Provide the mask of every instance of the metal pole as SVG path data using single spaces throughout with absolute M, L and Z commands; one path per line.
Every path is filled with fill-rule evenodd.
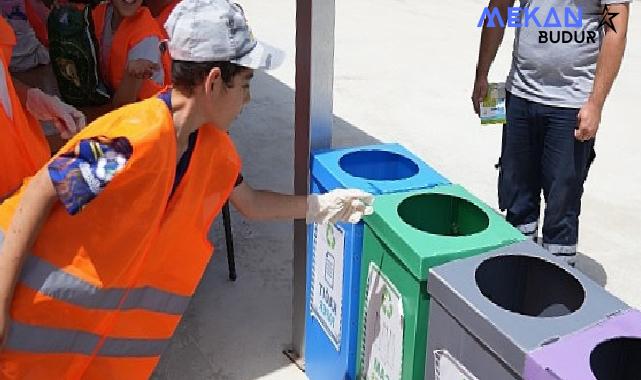
M 295 105 L 295 193 L 301 195 L 309 194 L 309 160 L 311 151 L 331 147 L 333 116 L 334 39 L 335 19 L 335 0 L 297 0 L 296 25 L 296 82 Z M 304 221 L 296 221 L 294 225 L 293 296 L 292 335 L 292 347 L 288 354 L 301 364 L 304 351 L 306 269 L 306 226 Z

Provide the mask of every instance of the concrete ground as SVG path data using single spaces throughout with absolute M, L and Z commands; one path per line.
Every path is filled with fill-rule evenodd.
M 336 0 L 335 108 L 334 133 L 335 146 L 395 141 L 402 143 L 455 182 L 462 184 L 491 206 L 496 207 L 496 172 L 493 166 L 499 157 L 500 127 L 480 126 L 469 101 L 478 48 L 479 31 L 476 26 L 484 1 L 464 0 L 447 4 L 421 0 Z M 232 216 L 239 278 L 235 283 L 229 281 L 220 220 L 213 226 L 211 236 L 218 249 L 172 344 L 159 365 L 154 379 L 215 379 L 219 380 L 280 379 L 304 379 L 305 375 L 289 362 L 281 352 L 290 342 L 291 331 L 292 257 L 292 227 L 290 223 L 257 223 L 244 221 L 235 212 Z M 641 208 L 641 151 L 637 145 L 641 138 L 636 110 L 641 96 L 641 13 L 633 3 L 628 48 L 622 69 L 605 109 L 597 144 L 597 158 L 587 184 L 581 221 L 580 251 L 584 253 L 578 267 L 634 307 L 641 307 L 639 271 Z M 257 36 L 289 53 L 284 66 L 271 74 L 258 73 L 252 86 L 253 100 L 238 121 L 232 133 L 244 159 L 244 176 L 255 187 L 291 192 L 293 187 L 295 0 L 241 0 Z M 509 68 L 512 37 L 509 33 L 491 72 L 490 80 L 503 81 Z

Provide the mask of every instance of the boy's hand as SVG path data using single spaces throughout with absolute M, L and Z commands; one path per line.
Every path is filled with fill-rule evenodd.
M 41 121 L 51 121 L 59 132 L 63 139 L 69 139 L 85 127 L 86 122 L 85 115 L 72 106 L 65 103 L 55 96 L 48 95 L 37 88 L 31 88 L 27 90 L 26 108 L 32 116 Z
M 145 59 L 137 59 L 128 62 L 126 70 L 127 74 L 138 79 L 142 79 L 145 80 L 149 79 L 153 76 L 154 72 L 160 70 L 160 65 Z
M 313 194 L 308 196 L 308 206 L 306 218 L 308 223 L 319 223 L 323 224 L 329 222 L 333 223 L 340 222 L 358 223 L 364 215 L 369 215 L 373 213 L 373 205 L 374 199 L 373 195 L 360 190 L 352 189 L 336 189 L 324 194 Z
M 7 338 L 9 330 L 9 314 L 8 310 L 4 310 L 3 307 L 1 311 L 0 309 L 0 353 L 4 348 L 5 342 Z

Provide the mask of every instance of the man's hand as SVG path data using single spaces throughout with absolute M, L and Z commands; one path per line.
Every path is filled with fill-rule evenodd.
M 474 110 L 477 115 L 480 115 L 480 105 L 483 100 L 487 94 L 488 90 L 488 81 L 486 76 L 477 76 L 475 80 L 474 87 L 471 99 L 473 104 Z
M 160 65 L 145 59 L 137 59 L 128 62 L 126 70 L 127 74 L 137 79 L 141 79 L 145 80 L 149 79 L 153 76 L 154 72 L 160 70 Z
M 487 28 L 487 20 L 485 20 L 483 25 L 475 74 L 475 80 L 474 89 L 472 95 L 472 101 L 475 113 L 480 116 L 480 104 L 487 94 L 488 86 L 488 82 L 487 78 L 490 71 L 490 68 L 503 39 L 505 28 L 499 27 Z M 489 9 L 497 8 L 499 11 L 503 20 L 507 19 L 508 9 L 514 5 L 515 0 L 490 0 L 488 6 Z
M 579 141 L 583 142 L 595 138 L 601 119 L 602 107 L 590 100 L 588 100 L 580 110 L 577 116 L 577 128 L 575 131 L 575 138 Z
M 602 39 L 601 46 L 597 62 L 596 71 L 592 91 L 588 100 L 580 110 L 577 117 L 578 121 L 577 129 L 575 132 L 575 138 L 580 141 L 586 141 L 595 138 L 600 123 L 603 106 L 619 71 L 623 57 L 627 41 L 627 35 L 629 15 L 629 4 L 613 4 L 609 5 L 609 11 L 619 16 L 610 20 L 614 23 L 615 31 L 606 27 L 606 32 Z
M 63 139 L 68 139 L 84 128 L 86 124 L 85 115 L 73 107 L 61 101 L 58 97 L 48 95 L 36 88 L 31 88 L 27 90 L 26 109 L 37 119 L 41 121 L 51 121 L 59 132 Z

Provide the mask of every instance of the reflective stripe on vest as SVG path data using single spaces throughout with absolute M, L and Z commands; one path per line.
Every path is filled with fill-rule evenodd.
M 170 113 L 162 100 L 152 98 L 118 109 L 95 121 L 68 142 L 60 153 L 72 150 L 80 140 L 96 136 L 107 138 L 126 137 L 133 147 L 133 153 L 121 172 L 116 175 L 103 191 L 76 215 L 70 216 L 58 201 L 54 204 L 36 239 L 17 285 L 11 308 L 12 322 L 29 330 L 19 329 L 12 336 L 13 348 L 0 352 L 0 378 L 21 379 L 59 378 L 91 380 L 109 378 L 132 380 L 147 379 L 151 374 L 164 344 L 172 335 L 180 320 L 180 316 L 194 292 L 211 257 L 212 248 L 207 239 L 209 226 L 228 198 L 240 170 L 240 161 L 231 140 L 225 132 L 207 124 L 200 128 L 189 167 L 174 194 L 170 197 L 176 166 L 176 136 Z M 24 194 L 24 188 L 0 205 L 0 229 L 6 232 Z M 18 346 L 27 344 L 29 335 L 52 335 L 51 341 L 72 342 L 52 347 L 36 340 L 33 346 Z M 73 350 L 69 353 L 41 353 L 43 349 Z M 88 349 L 97 338 L 98 344 L 87 354 Z M 126 357 L 133 353 L 150 356 Z
M 56 329 L 29 325 L 16 322 L 10 324 L 10 330 L 6 344 L 7 349 L 18 351 L 25 351 L 35 353 L 69 353 L 89 355 L 93 354 L 100 342 L 101 337 L 97 335 L 74 330 Z M 152 356 L 159 356 L 169 343 L 169 339 L 136 339 L 106 338 L 98 351 L 97 356 L 143 357 Z
M 130 289 L 127 295 L 127 290 L 119 288 L 103 289 L 96 287 L 58 268 L 35 256 L 30 256 L 26 262 L 21 281 L 30 288 L 61 301 L 67 302 L 80 306 L 97 309 L 120 309 L 125 310 L 140 309 L 176 315 L 183 314 L 189 303 L 190 297 L 181 296 L 150 287 Z M 121 306 L 121 301 L 126 294 L 126 299 Z
M 181 315 L 186 309 L 190 301 L 190 297 L 181 296 L 150 287 L 136 288 L 130 290 L 117 288 L 107 289 L 101 289 L 54 266 L 38 257 L 29 255 L 25 263 L 19 280 L 27 287 L 58 300 L 80 306 L 96 309 L 117 309 L 126 310 L 139 309 L 175 315 Z M 0 248 L 4 239 L 4 233 L 0 228 Z M 126 296 L 125 300 L 120 306 L 122 299 Z

